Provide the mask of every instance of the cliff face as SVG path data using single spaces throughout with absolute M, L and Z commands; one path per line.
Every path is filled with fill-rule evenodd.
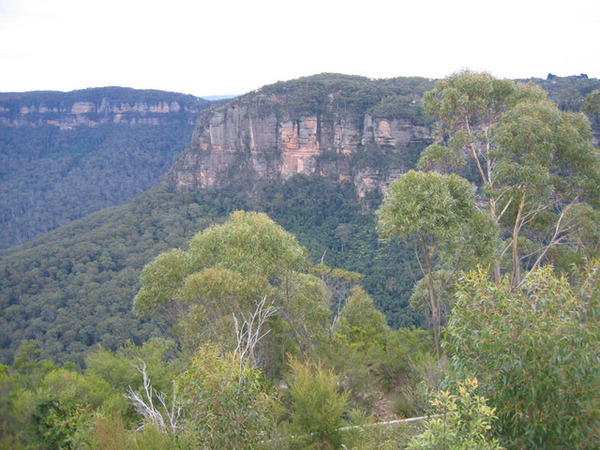
M 190 96 L 165 92 L 136 90 L 125 88 L 97 88 L 65 93 L 55 92 L 0 93 L 0 125 L 14 127 L 51 125 L 63 130 L 71 130 L 80 126 L 88 126 L 93 127 L 105 124 L 143 125 L 164 125 L 174 120 L 183 120 L 189 124 L 194 124 L 198 113 L 209 105 L 208 101 Z
M 195 189 L 224 184 L 235 178 L 243 177 L 255 180 L 266 179 L 285 180 L 297 174 L 316 174 L 339 180 L 352 180 L 362 195 L 372 189 L 380 189 L 409 168 L 417 153 L 431 141 L 431 131 L 424 120 L 411 120 L 410 114 L 381 113 L 377 106 L 387 98 L 384 91 L 373 90 L 362 104 L 347 98 L 347 93 L 336 84 L 330 85 L 317 81 L 305 87 L 304 94 L 288 90 L 266 88 L 204 111 L 201 115 L 190 146 L 169 172 L 169 180 L 180 188 Z M 408 110 L 416 111 L 421 97 L 415 92 L 408 103 Z M 377 83 L 371 80 L 357 79 L 357 83 L 368 85 Z

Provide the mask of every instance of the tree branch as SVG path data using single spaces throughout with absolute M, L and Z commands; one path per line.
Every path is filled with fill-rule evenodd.
M 247 367 L 250 363 L 253 367 L 257 366 L 255 351 L 259 343 L 271 330 L 262 331 L 267 320 L 276 314 L 277 310 L 273 305 L 265 307 L 267 297 L 265 296 L 258 302 L 254 311 L 247 317 L 242 313 L 240 313 L 242 322 L 241 326 L 235 314 L 232 314 L 234 320 L 237 345 L 234 353 L 239 354 L 240 364 L 240 369 Z
M 128 399 L 136 411 L 144 418 L 144 422 L 137 429 L 142 430 L 149 421 L 160 430 L 174 432 L 181 427 L 177 426 L 177 421 L 180 417 L 182 408 L 177 405 L 177 398 L 176 394 L 177 390 L 175 382 L 173 382 L 173 389 L 171 401 L 171 409 L 168 408 L 165 401 L 166 394 L 162 392 L 154 393 L 150 380 L 147 374 L 147 368 L 145 362 L 138 358 L 141 364 L 140 365 L 132 364 L 133 367 L 142 375 L 145 398 L 136 392 L 129 386 L 124 397 Z M 152 399 L 156 396 L 163 408 L 168 420 L 168 426 L 160 410 L 155 407 Z

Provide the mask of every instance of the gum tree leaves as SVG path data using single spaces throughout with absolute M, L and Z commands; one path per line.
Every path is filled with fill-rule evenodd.
M 264 214 L 240 211 L 232 214 L 225 223 L 207 228 L 192 238 L 188 252 L 176 249 L 162 254 L 146 266 L 142 274 L 142 286 L 134 301 L 134 311 L 145 318 L 155 314 L 167 316 L 184 344 L 189 348 L 196 348 L 206 339 L 230 349 L 235 345 L 234 314 L 247 315 L 254 311 L 258 302 L 266 297 L 268 305 L 277 309 L 277 314 L 269 320 L 267 326 L 274 330 L 262 344 L 264 350 L 261 355 L 263 365 L 274 365 L 283 355 L 276 356 L 266 349 L 285 348 L 290 345 L 305 349 L 313 347 L 327 328 L 331 293 L 322 280 L 308 272 L 310 266 L 306 258 L 306 250 L 298 244 L 296 239 Z
M 460 259 L 461 247 L 468 248 L 466 240 L 468 224 L 476 214 L 474 188 L 468 181 L 454 174 L 444 175 L 434 172 L 424 172 L 410 171 L 391 183 L 385 194 L 383 203 L 377 212 L 377 229 L 380 236 L 385 239 L 395 238 L 399 240 L 413 239 L 419 251 L 415 250 L 423 275 L 427 280 L 429 295 L 428 306 L 431 313 L 436 345 L 439 355 L 440 343 L 441 312 L 443 299 L 440 290 L 436 288 L 434 274 L 439 255 L 443 254 L 456 260 Z

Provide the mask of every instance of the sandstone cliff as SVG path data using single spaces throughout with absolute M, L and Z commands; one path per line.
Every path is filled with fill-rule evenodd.
M 173 120 L 184 121 L 190 124 L 195 124 L 198 113 L 209 105 L 208 101 L 187 95 L 157 91 L 132 90 L 128 88 L 110 87 L 108 88 L 95 88 L 64 93 L 54 92 L 0 93 L 0 125 L 15 127 L 51 125 L 64 130 L 70 130 L 80 126 L 88 126 L 93 127 L 104 124 L 147 125 L 163 125 Z
M 181 156 L 169 173 L 168 180 L 179 188 L 195 189 L 224 184 L 241 177 L 252 180 L 270 179 L 285 180 L 297 174 L 318 174 L 338 180 L 352 180 L 362 195 L 372 189 L 380 189 L 413 165 L 421 149 L 431 141 L 431 131 L 420 111 L 421 93 L 431 86 L 425 79 L 400 79 L 377 81 L 364 78 L 333 75 L 321 75 L 284 83 L 279 83 L 213 107 L 201 113 L 190 147 Z

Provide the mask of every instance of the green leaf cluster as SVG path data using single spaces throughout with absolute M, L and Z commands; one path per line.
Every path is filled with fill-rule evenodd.
M 439 449 L 458 448 L 485 450 L 502 449 L 497 440 L 491 437 L 492 424 L 496 418 L 494 408 L 489 407 L 485 398 L 477 394 L 478 383 L 476 377 L 457 383 L 454 387 L 455 394 L 449 390 L 435 391 L 431 397 L 432 415 L 427 421 L 423 433 L 415 437 L 408 445 L 408 449 Z
M 336 375 L 325 369 L 318 363 L 308 361 L 302 362 L 293 359 L 290 363 L 292 374 L 290 385 L 290 394 L 292 398 L 292 419 L 291 426 L 292 432 L 298 436 L 302 448 L 309 446 L 327 446 L 339 449 L 341 442 L 341 435 L 339 429 L 344 423 L 342 416 L 344 412 L 348 394 L 340 391 L 338 379 Z
M 301 349 L 308 349 L 315 345 L 320 330 L 325 329 L 328 318 L 331 294 L 320 279 L 307 272 L 308 266 L 306 250 L 298 244 L 297 240 L 263 213 L 237 211 L 223 225 L 214 225 L 197 234 L 191 241 L 189 251 L 172 250 L 159 256 L 142 271 L 142 286 L 134 301 L 134 311 L 141 315 L 160 314 L 169 317 L 172 323 L 176 324 L 184 342 L 190 349 L 206 338 L 217 339 L 227 346 L 233 346 L 231 328 L 233 314 L 250 315 L 260 299 L 267 298 L 269 304 L 278 309 L 277 320 L 282 320 Z M 283 340 L 283 346 L 290 337 L 285 334 L 268 338 Z M 273 357 L 264 355 L 267 360 Z
M 593 446 L 598 443 L 597 431 L 600 424 L 599 393 L 600 369 L 598 365 L 598 294 L 598 264 L 594 263 L 581 275 L 578 284 L 571 285 L 565 278 L 556 276 L 550 267 L 538 269 L 529 277 L 520 289 L 512 289 L 509 280 L 504 277 L 499 285 L 489 282 L 485 274 L 476 271 L 465 275 L 456 296 L 456 303 L 448 321 L 446 349 L 453 356 L 452 365 L 455 375 L 460 379 L 477 375 L 482 392 L 496 409 L 498 417 L 497 430 L 506 446 L 536 448 Z
M 455 235 L 460 233 L 462 226 L 474 213 L 475 199 L 474 190 L 470 183 L 457 175 L 452 174 L 447 176 L 434 172 L 411 171 L 392 182 L 387 190 L 382 204 L 377 213 L 377 229 L 381 237 L 388 239 L 395 238 L 403 240 L 414 235 L 429 235 L 442 242 L 452 241 Z
M 271 412 L 275 399 L 260 371 L 252 368 L 241 368 L 237 356 L 230 354 L 222 355 L 218 347 L 208 344 L 198 349 L 186 371 L 179 375 L 176 380 L 182 400 L 183 417 L 182 422 L 188 436 L 198 448 L 246 448 L 263 442 L 268 435 L 269 429 L 273 426 Z

